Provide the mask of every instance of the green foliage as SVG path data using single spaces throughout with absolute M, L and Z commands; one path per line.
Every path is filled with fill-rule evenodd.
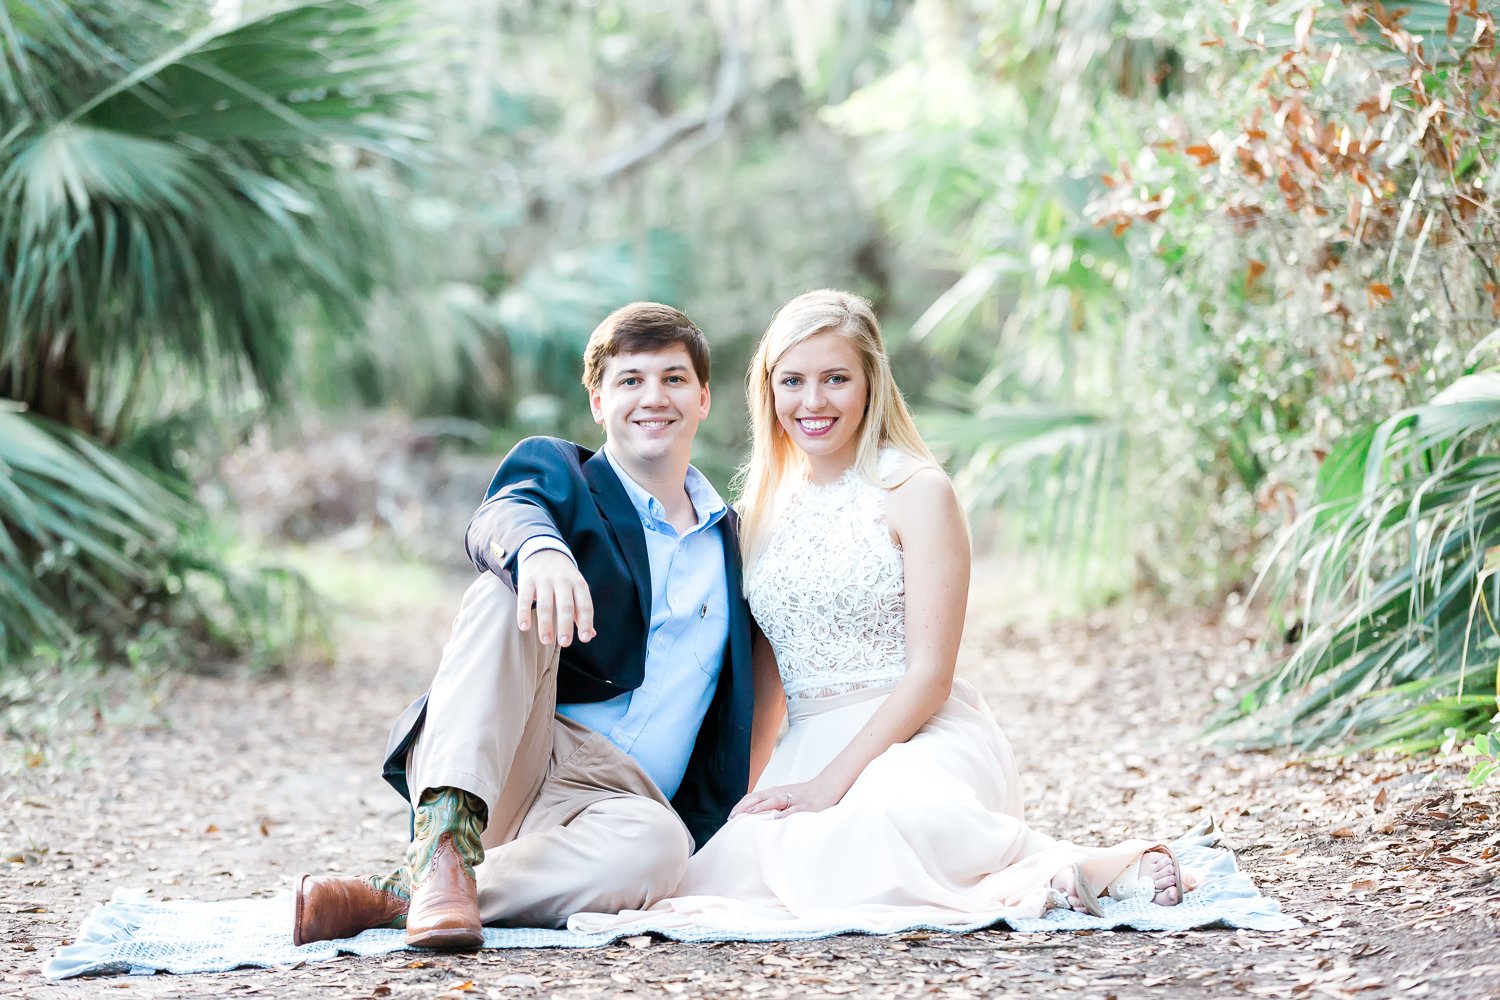
M 78 429 L 114 440 L 128 432 L 143 405 L 148 423 L 190 378 L 201 396 L 229 401 L 248 388 L 275 397 L 281 390 L 303 304 L 314 304 L 343 332 L 357 325 L 361 302 L 390 261 L 385 221 L 352 164 L 354 156 L 385 156 L 404 150 L 414 133 L 392 119 L 407 97 L 400 59 L 393 58 L 403 5 L 312 1 L 249 15 L 235 22 L 179 23 L 174 4 L 91 2 L 65 12 L 52 3 L 6 0 L 3 61 L 14 69 L 0 88 L 0 118 L 9 124 L 0 147 L 0 393 Z
M 198 440 L 217 418 L 238 418 L 249 407 L 284 399 L 294 345 L 311 325 L 334 337 L 358 330 L 364 301 L 391 268 L 394 222 L 373 189 L 374 165 L 408 154 L 418 132 L 400 121 L 410 100 L 409 47 L 399 46 L 408 4 L 310 0 L 218 17 L 203 5 L 172 0 L 96 0 L 64 5 L 45 0 L 5 0 L 0 6 L 0 387 L 0 398 L 17 402 L 0 413 L 0 646 L 9 660 L 76 643 L 84 630 L 103 637 L 99 655 L 121 655 L 144 621 L 174 624 L 198 654 L 248 644 L 256 658 L 273 660 L 311 625 L 311 604 L 301 582 L 276 569 L 244 571 L 225 564 L 189 496 L 181 425 L 191 415 Z
M 1480 734 L 1469 744 L 1463 747 L 1461 751 L 1464 756 L 1476 758 L 1468 777 L 1471 785 L 1477 787 L 1494 775 L 1500 772 L 1500 733 L 1494 734 Z
M 1000 536 L 1016 547 L 1041 553 L 1041 569 L 1062 580 L 1067 572 L 1079 574 L 1079 591 L 1091 599 L 1107 597 L 1124 584 L 1120 568 L 1127 541 L 1119 532 L 1121 518 L 1110 516 L 1109 508 L 1123 494 L 1129 438 L 1119 425 L 1089 413 L 1009 408 L 991 404 L 974 413 L 928 410 L 919 415 L 924 434 L 933 446 L 967 458 L 957 473 L 956 484 L 971 511 L 1001 511 Z M 1010 510 L 1023 512 L 1023 516 L 1005 516 Z
M 246 568 L 232 566 L 217 554 L 222 546 L 205 535 L 198 508 L 145 472 L 79 434 L 10 407 L 0 407 L 0 656 L 11 662 L 26 660 L 39 650 L 68 648 L 82 642 L 86 632 L 107 638 L 90 646 L 96 656 L 124 656 L 143 620 L 173 624 L 184 629 L 183 642 L 196 641 L 198 654 L 247 649 L 254 661 L 273 665 L 323 627 L 317 604 L 299 577 L 276 567 Z
M 1161 398 L 1174 383 L 1173 346 L 1161 342 L 1162 316 L 1147 337 L 1135 321 L 1157 269 L 1154 260 L 1139 261 L 1091 216 L 1100 174 L 1111 168 L 1110 150 L 1141 140 L 1127 125 L 1163 84 L 1152 82 L 1153 67 L 1170 56 L 1172 34 L 1132 33 L 1124 7 L 1110 0 L 1074 0 L 1065 3 L 971 4 L 975 35 L 935 17 L 913 16 L 895 44 L 908 58 L 825 116 L 861 143 L 864 173 L 915 266 L 952 268 L 957 278 L 927 298 L 911 327 L 913 337 L 946 375 L 926 396 L 922 427 L 951 461 L 975 521 L 983 523 L 998 504 L 1004 538 L 1035 552 L 1097 596 L 1118 594 L 1135 564 L 1154 566 L 1163 578 L 1177 566 L 1140 522 L 1160 513 L 1156 479 L 1197 480 L 1156 464 L 1180 460 L 1198 423 L 1176 423 Z M 1164 321 L 1169 334 L 1186 328 L 1174 318 Z M 1145 492 L 1153 499 L 1143 510 L 1134 499 Z
M 1494 257 L 1500 219 L 1489 199 L 1500 150 L 1492 113 L 1499 95 L 1494 2 L 1378 4 L 1311 1 L 1228 7 L 1167 0 L 1052 0 L 1003 5 L 980 2 L 917 10 L 893 37 L 894 67 L 825 116 L 859 143 L 869 186 L 913 263 L 953 274 L 911 327 L 947 375 L 924 390 L 924 427 L 953 456 L 977 523 L 998 503 L 1009 535 L 1094 579 L 1101 565 L 1175 600 L 1199 600 L 1241 590 L 1286 528 L 1271 579 L 1276 606 L 1304 636 L 1287 664 L 1251 685 L 1230 716 L 1253 712 L 1249 737 L 1324 746 L 1350 740 L 1424 748 L 1487 723 L 1500 637 L 1493 628 L 1498 590 L 1486 554 L 1500 544 L 1500 453 L 1494 446 L 1495 374 L 1474 369 L 1493 358 L 1500 292 Z
M 1500 605 L 1500 373 L 1490 371 L 1463 377 L 1427 405 L 1407 409 L 1348 441 L 1325 461 L 1319 500 L 1287 535 L 1271 584 L 1272 605 L 1299 622 L 1303 637 L 1286 664 L 1245 691 L 1232 715 L 1249 714 L 1259 732 L 1314 748 L 1357 740 L 1369 745 L 1398 744 L 1412 750 L 1438 747 L 1449 731 L 1472 732 L 1487 722 L 1497 706 L 1496 691 L 1500 644 L 1497 615 Z
M 74 612 L 127 618 L 131 596 L 160 582 L 163 555 L 187 527 L 192 509 L 175 495 L 83 436 L 22 412 L 13 406 L 0 409 L 0 582 L 0 646 L 8 656 L 19 656 L 41 642 L 60 642 L 72 634 Z

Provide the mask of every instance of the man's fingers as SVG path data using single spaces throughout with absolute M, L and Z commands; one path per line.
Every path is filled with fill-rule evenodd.
M 554 559 L 555 552 L 539 552 L 526 562 L 535 571 L 533 576 L 524 574 L 518 580 L 517 624 L 523 632 L 530 627 L 531 614 L 534 609 L 538 641 L 550 645 L 555 639 L 560 646 L 568 647 L 576 637 L 585 643 L 594 637 L 593 606 L 587 583 L 570 560 L 563 558 Z
M 527 578 L 523 577 L 517 581 L 517 595 L 516 620 L 518 629 L 523 632 L 528 631 L 530 627 L 532 611 L 534 604 L 535 589 Z
M 535 610 L 538 632 L 538 638 L 544 645 L 549 644 L 553 641 L 554 629 L 554 597 L 550 590 L 543 588 L 538 591 L 535 600 Z
M 578 639 L 583 642 L 589 642 L 594 636 L 593 620 L 594 610 L 590 594 L 586 583 L 581 582 L 574 590 L 575 608 L 575 620 L 577 624 Z
M 574 608 L 572 596 L 565 591 L 561 591 L 555 599 L 555 617 L 558 645 L 565 648 L 570 645 L 573 637 L 574 627 Z

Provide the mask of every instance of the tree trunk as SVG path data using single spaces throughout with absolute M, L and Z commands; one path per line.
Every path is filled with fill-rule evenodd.
M 43 341 L 43 349 L 38 352 L 38 361 L 18 372 L 10 368 L 0 368 L 0 397 L 17 401 L 25 405 L 28 411 L 96 439 L 101 437 L 101 429 L 90 407 L 89 371 L 79 357 L 73 338 L 49 337 Z

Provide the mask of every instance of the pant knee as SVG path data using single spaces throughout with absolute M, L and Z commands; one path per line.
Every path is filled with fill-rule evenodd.
M 598 887 L 602 902 L 613 910 L 643 908 L 671 894 L 682 881 L 691 851 L 691 840 L 682 824 L 670 810 L 653 803 L 654 811 L 643 811 L 621 824 L 619 848 L 609 857 L 599 859 L 594 884 Z

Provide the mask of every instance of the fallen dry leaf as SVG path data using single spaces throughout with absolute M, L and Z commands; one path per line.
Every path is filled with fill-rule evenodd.
M 83 989 L 121 988 L 143 996 L 258 995 L 284 1000 L 323 1000 L 328 996 L 434 997 L 445 982 L 478 984 L 450 995 L 580 1000 L 659 996 L 685 1000 L 785 1000 L 822 995 L 937 1000 L 995 996 L 1256 997 L 1302 1000 L 1385 995 L 1409 979 L 1406 995 L 1478 1000 L 1496 980 L 1493 931 L 1500 909 L 1493 857 L 1500 852 L 1500 786 L 1468 789 L 1464 766 L 1377 754 L 1324 757 L 1215 747 L 1197 738 L 1215 688 L 1231 689 L 1260 662 L 1252 634 L 1174 611 L 1115 609 L 1072 622 L 1022 615 L 1003 587 L 1017 574 L 988 571 L 980 561 L 959 667 L 990 701 L 1017 755 L 1028 820 L 1038 830 L 1085 845 L 1177 833 L 1207 814 L 1217 819 L 1244 872 L 1305 925 L 1297 931 L 1094 934 L 915 933 L 892 938 L 852 936 L 813 942 L 678 944 L 650 938 L 601 948 L 486 951 L 461 955 L 407 953 L 202 977 L 123 977 L 76 984 Z M 403 847 L 408 814 L 377 775 L 379 752 L 347 734 L 384 732 L 393 712 L 426 686 L 463 588 L 439 587 L 431 606 L 380 616 L 347 631 L 331 664 L 296 664 L 280 675 L 184 676 L 173 693 L 171 727 L 153 732 L 108 727 L 78 743 L 87 765 L 8 774 L 5 848 L 26 862 L 0 866 L 0 910 L 42 908 L 12 919 L 12 949 L 0 952 L 0 995 L 34 990 L 38 965 L 115 886 L 141 885 L 181 898 L 224 898 L 284 892 L 297 869 L 351 873 L 381 870 Z M 206 802 L 232 836 L 199 837 Z

